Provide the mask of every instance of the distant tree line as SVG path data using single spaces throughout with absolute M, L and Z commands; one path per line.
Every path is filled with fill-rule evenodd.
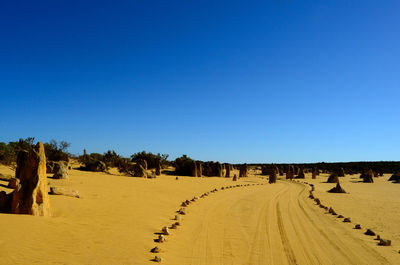
M 143 151 L 132 154 L 129 159 L 118 154 L 113 150 L 109 150 L 103 154 L 97 153 L 93 153 L 87 154 L 85 149 L 83 155 L 76 157 L 83 165 L 82 169 L 94 171 L 104 171 L 111 167 L 119 168 L 122 172 L 130 170 L 133 163 L 140 160 L 146 160 L 148 169 L 154 169 L 160 164 L 162 168 L 173 166 L 178 170 L 175 173 L 179 175 L 190 175 L 194 160 L 186 155 L 179 157 L 172 161 L 168 160 L 169 154 L 154 154 L 150 152 Z M 327 162 L 291 164 L 292 165 L 306 169 L 318 168 L 320 170 L 328 172 L 335 172 L 343 168 L 346 174 L 353 173 L 359 173 L 366 169 L 371 169 L 376 172 L 381 173 L 393 173 L 400 172 L 400 161 L 373 161 L 371 162 L 343 162 L 325 163 Z M 0 163 L 8 165 L 16 162 L 18 152 L 23 151 L 29 151 L 35 144 L 35 137 L 30 137 L 6 143 L 0 141 Z M 68 151 L 70 144 L 69 142 L 52 140 L 44 143 L 46 156 L 48 161 L 68 161 L 72 156 Z M 289 164 L 275 164 L 280 170 L 285 171 Z M 259 167 L 266 164 L 248 164 L 248 166 Z
M 376 172 L 381 173 L 393 173 L 400 172 L 400 161 L 372 161 L 368 162 L 335 162 L 329 163 L 325 162 L 313 163 L 288 164 L 274 164 L 284 171 L 287 169 L 288 165 L 292 165 L 306 169 L 318 168 L 320 170 L 328 172 L 336 172 L 340 169 L 343 168 L 346 174 L 355 173 L 360 173 L 366 169 L 370 169 Z M 266 164 L 248 164 L 251 166 L 260 167 Z
M 17 156 L 20 151 L 30 151 L 33 147 L 35 143 L 35 137 L 29 137 L 25 139 L 20 139 L 17 141 L 12 141 L 8 143 L 0 142 L 0 163 L 4 164 L 9 165 L 16 161 Z M 52 161 L 68 161 L 70 156 L 70 155 L 67 151 L 70 146 L 70 143 L 63 141 L 57 142 L 56 140 L 52 140 L 49 142 L 44 144 L 47 160 Z

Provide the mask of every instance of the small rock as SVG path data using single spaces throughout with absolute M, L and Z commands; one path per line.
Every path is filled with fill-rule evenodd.
M 181 219 L 181 215 L 175 215 L 175 220 L 180 221 Z
M 175 223 L 171 225 L 171 229 L 177 229 L 177 225 Z
M 380 240 L 379 245 L 382 246 L 390 246 L 391 244 L 391 240 L 381 239 Z
M 344 218 L 344 216 L 342 215 L 338 215 L 337 219 L 338 218 Z
M 346 218 L 342 221 L 345 222 L 351 222 L 350 218 Z
M 186 215 L 186 208 L 179 208 L 181 209 L 177 212 L 182 215 Z
M 376 235 L 375 232 L 374 233 L 371 229 L 367 229 L 367 232 L 366 230 L 365 235 L 374 236 Z
M 62 187 L 50 187 L 50 191 L 49 194 L 54 195 L 62 195 L 71 197 L 80 198 L 78 191 Z
M 154 261 L 157 262 L 162 262 L 162 258 L 158 256 L 155 256 Z
M 159 243 L 161 243 L 165 242 L 166 239 L 165 238 L 163 235 L 159 235 L 158 240 Z
M 333 215 L 337 215 L 337 214 L 331 206 L 328 211 L 329 213 Z
M 167 228 L 166 226 L 162 228 L 162 233 L 165 235 L 170 235 L 170 233 L 168 227 Z
M 176 222 L 174 223 L 176 226 L 180 226 L 180 222 Z
M 356 224 L 355 227 L 355 229 L 361 229 L 361 225 L 360 224 Z
M 175 180 L 178 180 L 180 178 L 176 177 Z
M 161 249 L 156 246 L 157 247 L 152 248 L 150 251 L 153 253 L 160 253 Z

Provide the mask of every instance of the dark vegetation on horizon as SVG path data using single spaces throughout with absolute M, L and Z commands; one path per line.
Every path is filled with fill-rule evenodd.
M 105 171 L 110 167 L 117 167 L 122 172 L 129 172 L 132 166 L 132 162 L 143 160 L 147 161 L 147 169 L 155 169 L 159 163 L 163 169 L 169 166 L 173 166 L 178 170 L 174 173 L 178 175 L 190 175 L 194 160 L 186 155 L 177 158 L 173 161 L 168 160 L 169 154 L 154 154 L 150 152 L 143 151 L 132 154 L 129 159 L 119 155 L 113 150 L 109 150 L 103 154 L 97 153 L 93 153 L 87 154 L 85 149 L 83 155 L 79 156 L 74 156 L 67 151 L 70 146 L 69 142 L 52 140 L 44 144 L 47 160 L 52 161 L 69 161 L 70 158 L 77 158 L 83 165 L 80 169 L 94 171 Z M 393 173 L 400 172 L 400 161 L 371 161 L 369 162 L 338 162 L 328 163 L 324 162 L 314 163 L 307 163 L 291 164 L 305 169 L 316 168 L 323 171 L 330 172 L 334 172 L 343 167 L 346 174 L 353 173 L 359 173 L 366 169 L 371 169 L 376 172 L 383 173 Z M 19 141 L 12 141 L 8 143 L 0 142 L 0 163 L 7 165 L 12 165 L 16 160 L 18 152 L 23 151 L 28 151 L 33 147 L 35 140 L 34 136 L 24 139 L 19 139 Z M 282 170 L 285 172 L 289 164 L 285 163 L 283 164 L 274 164 Z M 271 164 L 247 164 L 251 167 L 261 167 L 261 165 L 273 165 Z M 204 163 L 213 163 L 211 161 Z

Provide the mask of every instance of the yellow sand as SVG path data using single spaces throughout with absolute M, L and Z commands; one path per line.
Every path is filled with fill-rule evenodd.
M 112 174 L 85 172 L 73 169 L 69 171 L 70 180 L 49 180 L 50 184 L 56 186 L 65 186 L 78 190 L 81 195 L 80 199 L 62 196 L 50 196 L 53 217 L 40 217 L 0 214 L 0 264 L 154 264 L 151 259 L 156 255 L 148 251 L 157 245 L 163 250 L 158 255 L 163 258 L 162 264 L 180 265 L 191 264 L 339 264 L 395 264 L 400 256 L 397 252 L 399 239 L 390 234 L 395 233 L 400 219 L 394 207 L 395 201 L 386 192 L 400 186 L 385 182 L 374 184 L 368 187 L 362 184 L 343 185 L 350 193 L 345 201 L 338 195 L 327 194 L 323 190 L 333 185 L 317 184 L 317 192 L 322 200 L 334 206 L 337 211 L 352 218 L 363 225 L 369 225 L 393 240 L 394 247 L 377 247 L 375 241 L 363 235 L 360 231 L 350 229 L 354 224 L 343 224 L 317 207 L 307 198 L 309 187 L 303 184 L 281 181 L 273 185 L 261 185 L 220 190 L 190 205 L 180 227 L 167 237 L 167 242 L 160 244 L 153 241 L 162 227 L 173 223 L 173 218 L 182 201 L 223 186 L 241 184 L 266 183 L 266 178 L 253 174 L 248 178 L 236 182 L 223 178 L 202 178 L 180 177 L 177 181 L 174 176 L 163 175 L 155 179 L 144 179 L 121 176 L 113 169 Z M 372 201 L 372 191 L 394 202 L 390 205 L 384 204 L 378 211 L 372 203 L 365 204 L 362 198 L 354 200 L 365 188 L 367 196 Z M 11 169 L 0 165 L 0 173 L 14 175 Z M 362 213 L 351 213 L 356 207 L 362 207 Z M 390 216 L 385 221 L 382 215 Z M 8 182 L 0 181 L 3 186 Z M 0 187 L 10 192 L 8 188 Z

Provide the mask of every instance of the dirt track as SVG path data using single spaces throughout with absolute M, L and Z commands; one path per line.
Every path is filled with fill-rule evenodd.
M 228 265 L 235 264 L 240 265 L 275 264 L 389 264 L 389 262 L 372 247 L 353 235 L 349 229 L 355 225 L 337 222 L 333 217 L 314 205 L 312 201 L 307 198 L 308 192 L 307 186 L 296 183 L 282 181 L 272 185 L 255 186 L 238 188 L 227 191 L 221 191 L 195 204 L 188 209 L 190 213 L 184 219 L 182 227 L 175 231 L 166 244 L 162 246 L 164 251 L 163 255 L 165 264 L 180 264 L 201 265 L 224 264 Z

